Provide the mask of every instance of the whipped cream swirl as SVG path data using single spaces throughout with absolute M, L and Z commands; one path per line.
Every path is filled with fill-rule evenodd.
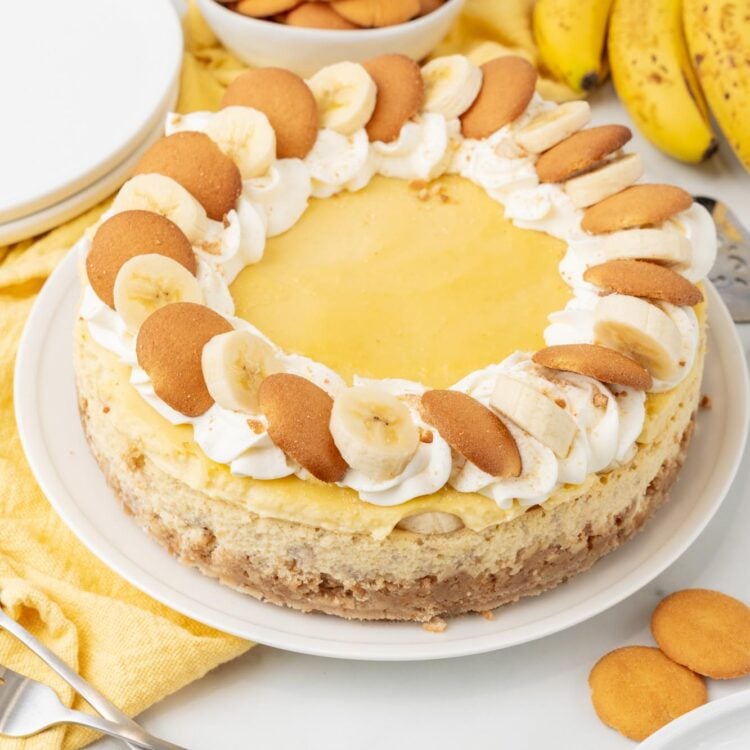
M 394 379 L 373 380 L 354 376 L 354 385 L 373 385 L 403 400 L 410 412 L 412 419 L 423 435 L 429 435 L 429 442 L 421 441 L 414 456 L 400 474 L 388 480 L 374 480 L 361 472 L 351 468 L 347 472 L 341 484 L 357 491 L 362 499 L 375 504 L 386 506 L 398 505 L 415 497 L 431 494 L 445 485 L 451 473 L 452 460 L 450 447 L 436 431 L 423 421 L 417 405 L 419 399 L 426 389 L 423 385 L 406 380 Z
M 329 129 L 321 129 L 313 147 L 305 159 L 305 163 L 310 172 L 313 198 L 327 198 L 343 190 L 356 191 L 366 186 L 376 171 L 374 153 L 371 149 L 366 131 L 362 128 L 350 136 L 345 136 Z
M 549 346 L 566 344 L 595 343 L 594 327 L 596 320 L 596 308 L 601 298 L 596 292 L 582 289 L 569 301 L 564 310 L 549 315 L 550 324 L 544 331 L 545 343 Z M 700 337 L 700 326 L 694 310 L 690 307 L 681 307 L 665 302 L 653 302 L 674 324 L 679 335 L 679 372 L 669 380 L 654 379 L 650 391 L 655 393 L 667 391 L 679 384 L 691 370 L 698 352 Z
M 447 120 L 440 114 L 424 112 L 417 121 L 408 122 L 403 126 L 397 139 L 390 143 L 376 142 L 372 145 L 377 172 L 385 176 L 409 180 L 431 180 L 441 175 L 447 170 L 452 153 L 459 135 L 460 127 L 458 120 Z
M 634 443 L 641 431 L 645 415 L 645 394 L 630 388 L 618 388 L 616 393 L 594 379 L 580 375 L 549 370 L 532 362 L 529 355 L 517 352 L 502 362 L 471 374 L 455 385 L 454 389 L 468 394 L 489 408 L 497 374 L 502 373 L 527 384 L 561 404 L 574 419 L 577 429 L 568 454 L 560 459 L 548 448 L 509 420 L 505 421 L 518 446 L 522 461 L 522 471 L 520 477 L 498 478 L 484 472 L 470 461 L 456 461 L 450 482 L 455 489 L 465 492 L 477 492 L 493 499 L 503 508 L 510 508 L 515 499 L 525 506 L 542 502 L 561 484 L 581 484 L 589 474 L 610 470 L 630 460 L 634 452 Z

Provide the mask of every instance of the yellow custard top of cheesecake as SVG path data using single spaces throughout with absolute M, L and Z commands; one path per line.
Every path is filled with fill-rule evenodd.
M 542 334 L 549 314 L 564 307 L 571 294 L 557 271 L 566 245 L 547 234 L 519 229 L 505 219 L 503 209 L 480 188 L 455 175 L 424 187 L 378 176 L 364 190 L 313 201 L 301 219 L 288 232 L 268 240 L 262 262 L 245 268 L 231 287 L 237 314 L 256 326 L 286 351 L 301 353 L 330 367 L 350 382 L 355 374 L 369 378 L 406 378 L 434 388 L 447 388 L 470 372 L 500 361 L 515 350 L 533 350 L 545 345 Z

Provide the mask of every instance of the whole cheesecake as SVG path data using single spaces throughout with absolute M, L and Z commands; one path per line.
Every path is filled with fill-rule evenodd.
M 221 111 L 169 116 L 166 136 L 150 150 L 103 218 L 81 241 L 83 295 L 75 335 L 75 362 L 82 420 L 94 455 L 126 510 L 176 557 L 229 586 L 275 604 L 359 619 L 415 620 L 490 610 L 563 583 L 630 538 L 665 500 L 685 458 L 699 397 L 705 346 L 705 308 L 700 286 L 715 257 L 715 234 L 709 215 L 679 188 L 642 182 L 640 158 L 622 150 L 631 135 L 623 126 L 586 127 L 590 114 L 586 102 L 552 105 L 534 94 L 535 72 L 520 58 L 499 58 L 478 68 L 463 56 L 440 57 L 421 68 L 403 56 L 386 55 L 362 66 L 344 62 L 322 70 L 306 82 L 281 69 L 249 70 L 228 87 Z

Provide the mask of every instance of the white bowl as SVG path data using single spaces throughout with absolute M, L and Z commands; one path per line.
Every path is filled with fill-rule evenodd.
M 462 8 L 465 0 L 448 0 L 436 10 L 420 18 L 394 26 L 374 29 L 342 30 L 325 30 L 296 27 L 249 17 L 228 9 L 214 0 L 198 0 L 199 7 L 206 21 L 226 48 L 247 64 L 254 66 L 274 66 L 287 68 L 304 77 L 309 76 L 326 65 L 343 60 L 361 62 L 377 55 L 389 53 L 401 53 L 418 60 L 426 56 L 445 36 Z

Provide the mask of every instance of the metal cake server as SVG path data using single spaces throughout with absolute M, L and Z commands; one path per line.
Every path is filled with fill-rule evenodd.
M 42 683 L 17 673 L 0 665 L 0 735 L 19 738 L 34 735 L 49 728 L 63 724 L 73 724 L 87 727 L 121 740 L 126 740 L 134 746 L 143 750 L 186 750 L 181 747 L 152 736 L 139 727 L 126 726 L 103 718 L 67 708 L 52 688 Z
M 22 626 L 3 611 L 0 606 L 0 628 L 5 630 L 16 638 L 34 653 L 73 688 L 84 700 L 102 716 L 123 726 L 140 729 L 138 725 L 103 695 L 81 677 L 62 660 L 41 642 L 33 636 Z M 131 748 L 135 749 L 136 745 L 128 744 Z
M 750 322 L 750 233 L 732 211 L 722 202 L 706 196 L 694 196 L 695 200 L 700 203 L 711 213 L 716 225 L 718 244 L 716 261 L 709 278 L 716 287 L 736 323 Z

